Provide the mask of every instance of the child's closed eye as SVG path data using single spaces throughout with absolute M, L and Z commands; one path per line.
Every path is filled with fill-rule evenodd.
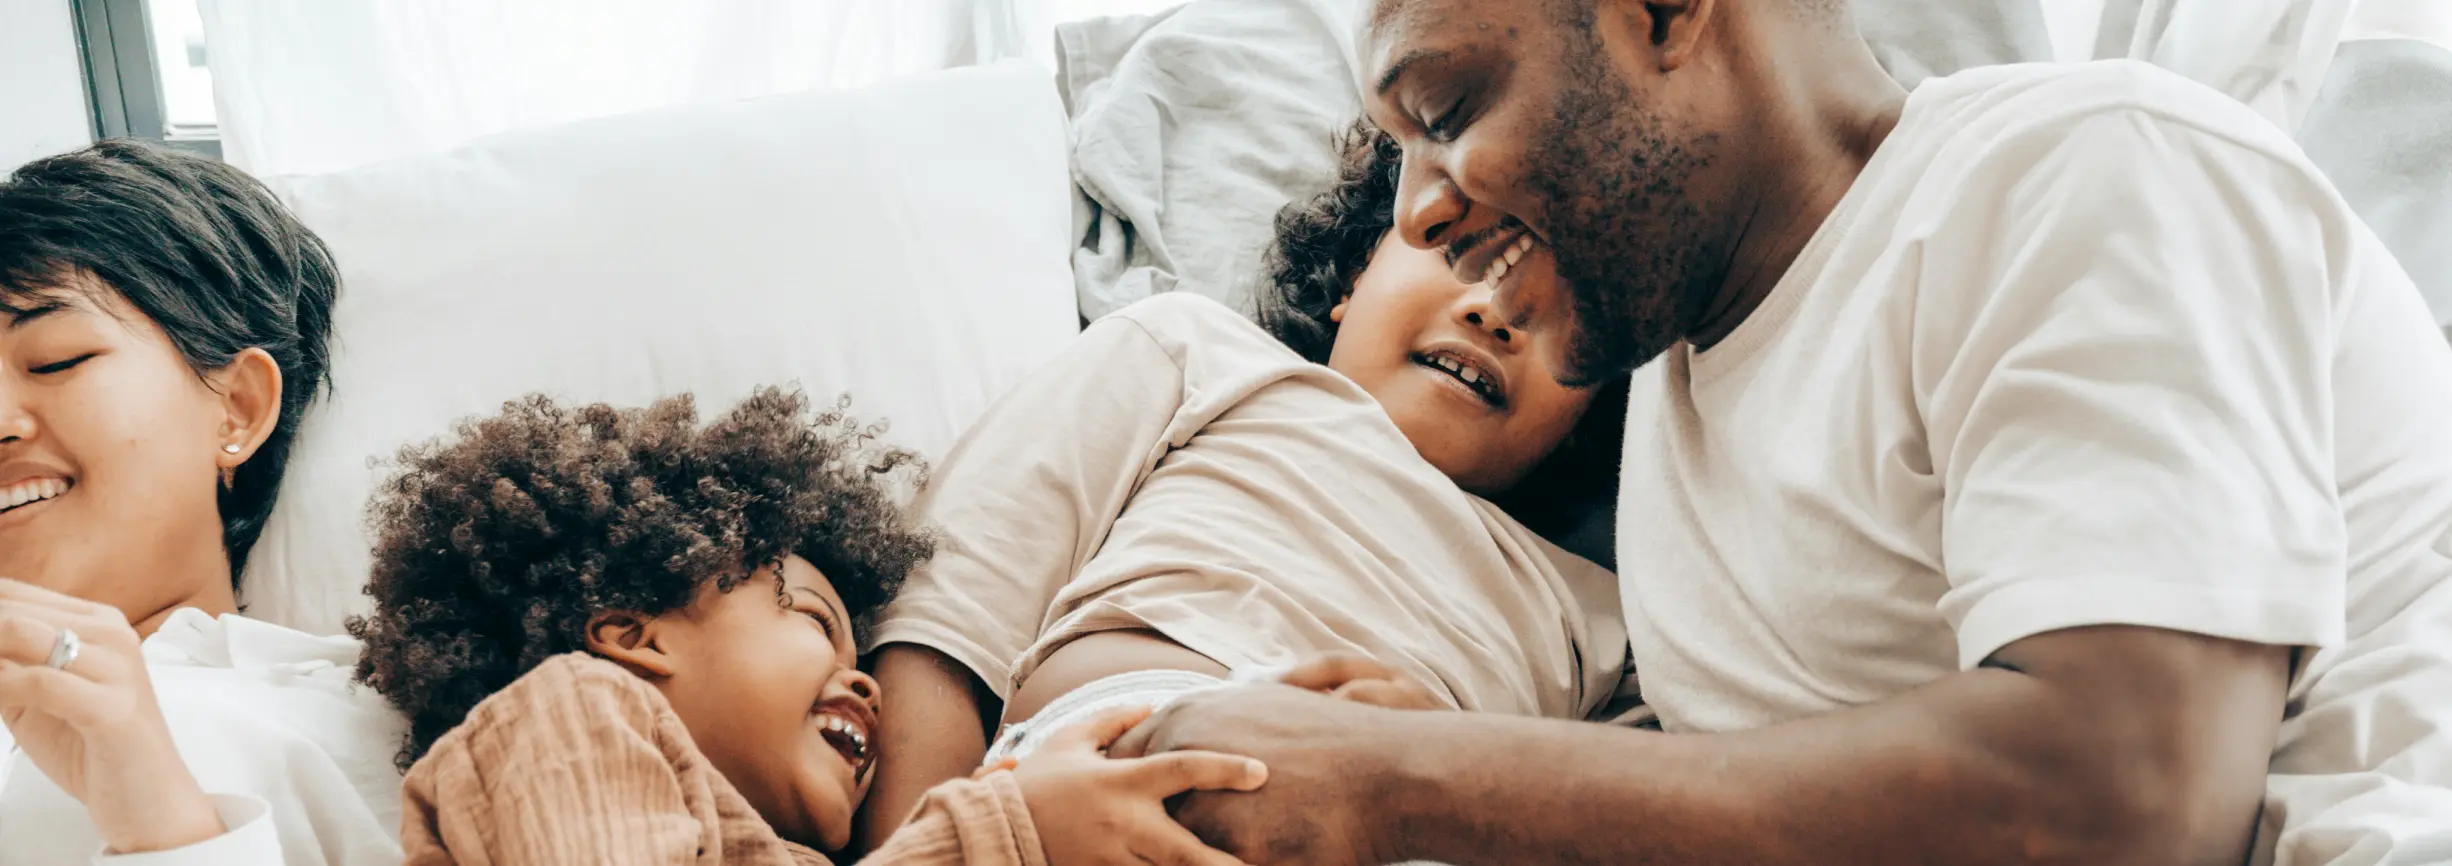
M 804 610 L 803 613 L 818 622 L 826 636 L 830 639 L 837 637 L 837 631 L 838 627 L 832 612 L 821 608 Z

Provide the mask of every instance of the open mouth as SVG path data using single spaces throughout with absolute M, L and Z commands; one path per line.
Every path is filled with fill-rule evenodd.
M 1490 236 L 1477 236 L 1470 245 L 1451 255 L 1451 262 L 1457 280 L 1469 285 L 1495 282 L 1501 279 L 1540 243 L 1532 231 L 1520 223 L 1512 223 L 1490 232 Z
M 1481 398 L 1483 402 L 1495 409 L 1503 409 L 1505 405 L 1505 393 L 1497 375 L 1481 360 L 1451 349 L 1436 349 L 1413 355 L 1412 360 L 1416 363 L 1450 377 Z
M 838 702 L 820 706 L 813 717 L 825 742 L 839 754 L 852 769 L 855 780 L 864 780 L 875 761 L 870 738 L 871 724 L 864 713 L 859 713 L 850 707 Z
M 37 478 L 18 482 L 0 489 L 0 514 L 15 512 L 56 498 L 68 492 L 74 485 L 69 480 L 62 478 Z
M 1502 253 L 1492 259 L 1484 279 L 1495 288 L 1502 286 L 1507 277 L 1521 261 L 1537 247 L 1538 243 L 1532 235 L 1524 234 L 1508 245 Z

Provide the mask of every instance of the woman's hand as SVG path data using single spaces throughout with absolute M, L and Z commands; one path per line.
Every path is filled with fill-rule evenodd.
M 1416 680 L 1370 657 L 1357 654 L 1340 653 L 1323 656 L 1296 666 L 1277 678 L 1281 683 L 1340 699 L 1398 710 L 1444 710 L 1453 708 L 1444 698 Z
M 0 719 L 38 769 L 83 805 L 112 852 L 121 854 L 175 848 L 203 841 L 226 832 L 218 813 L 178 755 L 148 677 L 136 633 L 120 610 L 0 577 Z M 47 664 L 63 630 L 72 630 L 82 645 L 73 660 L 56 670 Z
M 1012 769 L 1052 866 L 1105 866 L 1109 864 L 1159 864 L 1163 866 L 1238 866 L 1242 861 L 1207 846 L 1168 815 L 1165 800 L 1188 791 L 1253 791 L 1266 782 L 1266 766 L 1248 758 L 1208 752 L 1182 751 L 1138 759 L 1111 759 L 1102 754 L 1108 746 L 1151 714 L 1150 708 L 1110 710 L 1085 723 L 1055 732 L 1038 751 Z

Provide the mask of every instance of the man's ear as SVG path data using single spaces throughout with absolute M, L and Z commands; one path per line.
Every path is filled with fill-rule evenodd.
M 605 611 L 592 616 L 585 627 L 586 648 L 591 654 L 622 665 L 638 675 L 652 680 L 672 676 L 675 671 L 675 661 L 661 641 L 656 618 L 628 611 Z
M 262 348 L 249 348 L 239 353 L 231 362 L 206 376 L 214 391 L 220 395 L 224 409 L 224 418 L 218 431 L 221 467 L 224 473 L 231 472 L 251 458 L 277 427 L 281 413 L 284 379 L 278 363 Z
M 1609 12 L 1618 20 L 1602 24 L 1622 28 L 1630 43 L 1647 45 L 1663 73 L 1681 68 L 1694 60 L 1708 28 L 1716 24 L 1719 0 L 1630 0 L 1611 4 Z

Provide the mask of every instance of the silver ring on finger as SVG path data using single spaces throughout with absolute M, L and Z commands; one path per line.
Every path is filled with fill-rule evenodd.
M 71 629 L 63 627 L 59 630 L 45 663 L 50 668 L 64 671 L 77 660 L 81 652 L 82 642 L 78 635 Z

